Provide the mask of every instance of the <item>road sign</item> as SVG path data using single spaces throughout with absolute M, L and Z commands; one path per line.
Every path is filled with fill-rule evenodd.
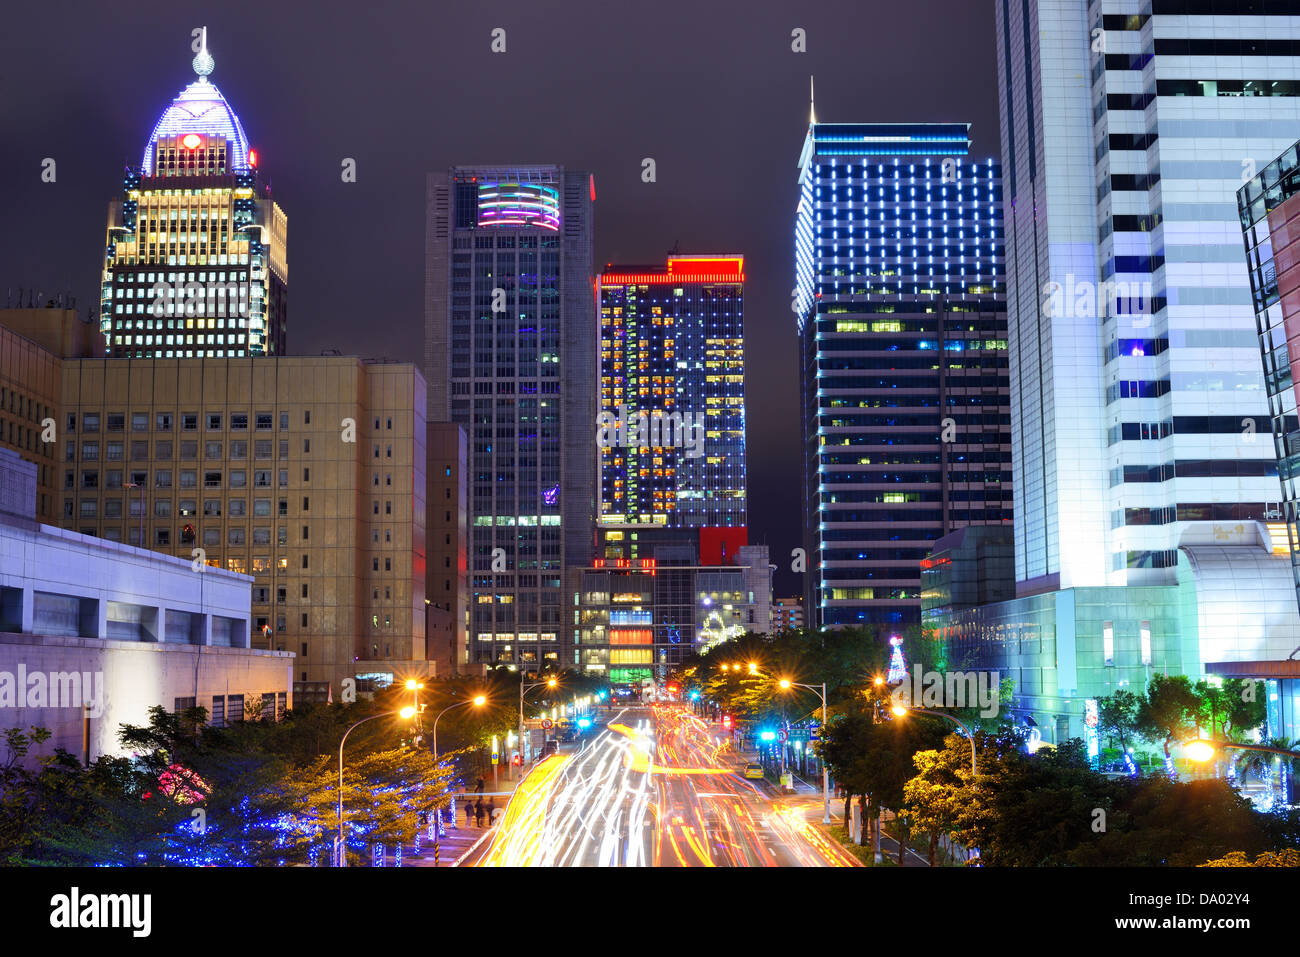
M 544 718 L 541 723 L 542 730 L 551 730 L 554 726 L 554 722 L 549 718 Z
M 788 739 L 788 732 L 783 729 L 778 732 L 778 737 L 782 742 L 786 742 Z

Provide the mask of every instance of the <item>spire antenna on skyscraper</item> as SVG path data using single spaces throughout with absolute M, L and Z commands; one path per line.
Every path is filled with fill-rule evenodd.
M 810 125 L 815 124 L 816 123 L 815 112 L 815 92 L 814 79 L 813 75 L 810 75 Z
M 200 78 L 200 82 L 208 82 L 206 77 L 214 71 L 214 60 L 208 51 L 206 43 L 206 26 L 201 28 L 200 48 L 192 63 L 193 70 Z

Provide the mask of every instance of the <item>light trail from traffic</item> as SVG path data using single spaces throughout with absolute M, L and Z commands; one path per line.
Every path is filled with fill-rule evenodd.
M 715 734 L 707 723 L 677 706 L 661 706 L 650 709 L 624 709 L 611 717 L 606 728 L 582 742 L 580 750 L 547 759 L 525 778 L 508 805 L 498 833 L 478 866 L 856 866 L 857 862 L 806 819 L 812 805 L 788 805 L 741 777 L 727 759 L 727 742 Z

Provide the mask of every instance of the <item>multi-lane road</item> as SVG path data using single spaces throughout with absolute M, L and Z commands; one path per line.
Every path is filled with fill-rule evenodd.
M 820 817 L 820 802 L 782 800 L 760 783 L 743 780 L 716 730 L 678 706 L 630 708 L 608 714 L 604 730 L 585 736 L 578 750 L 551 756 L 528 775 L 512 798 L 491 843 L 477 861 L 477 866 L 853 866 L 855 860 L 810 822 Z

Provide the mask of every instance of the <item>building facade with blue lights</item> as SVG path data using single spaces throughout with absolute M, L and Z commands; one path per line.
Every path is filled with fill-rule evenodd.
M 808 574 L 805 600 L 810 626 L 908 626 L 920 622 L 920 562 L 936 539 L 960 526 L 1008 523 L 1012 516 L 1001 172 L 995 160 L 970 160 L 967 124 L 821 124 L 813 120 L 800 159 L 800 188 L 795 227 L 796 277 L 794 308 L 800 340 L 804 478 L 803 501 Z
M 1274 668 L 1300 645 L 1286 530 L 1280 519 L 1277 454 L 1266 434 L 1270 413 L 1236 198 L 1243 181 L 1294 142 L 1300 118 L 1295 81 L 1300 72 L 1300 19 L 1285 5 L 1173 0 L 1069 4 L 996 0 L 996 32 L 1006 204 L 1009 338 L 1014 447 L 1014 599 L 954 611 L 934 629 L 936 657 L 963 667 L 998 669 L 1015 684 L 1012 715 L 1041 729 L 1046 741 L 1082 736 L 1095 759 L 1099 740 L 1089 724 L 1101 698 L 1123 688 L 1141 693 L 1152 675 L 1280 677 Z M 1296 733 L 1295 704 L 1270 684 L 1270 734 Z
M 577 661 L 565 625 L 565 595 L 578 592 L 581 569 L 589 565 L 595 538 L 598 356 L 593 237 L 594 180 L 589 173 L 543 165 L 457 167 L 429 174 L 427 187 L 425 364 L 430 419 L 460 423 L 467 430 L 468 556 L 470 581 L 468 656 L 470 664 L 504 664 L 535 672 L 548 665 L 571 667 Z
M 201 49 L 191 64 L 198 78 L 178 94 L 160 116 L 147 140 L 140 167 L 126 170 L 121 197 L 110 202 L 101 285 L 100 324 L 107 356 L 154 358 L 240 357 L 284 354 L 287 328 L 287 218 L 258 176 L 258 158 L 236 113 L 208 77 L 214 67 L 203 30 Z

